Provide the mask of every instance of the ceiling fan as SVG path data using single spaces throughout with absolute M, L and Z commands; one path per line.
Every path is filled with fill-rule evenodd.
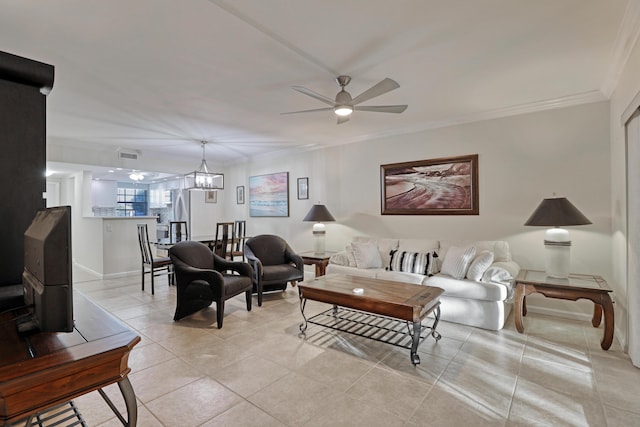
M 333 110 L 338 117 L 337 124 L 342 124 L 349 120 L 350 115 L 354 110 L 361 111 L 392 113 L 401 113 L 406 110 L 407 105 L 360 106 L 359 104 L 373 98 L 401 87 L 398 83 L 390 78 L 386 78 L 354 98 L 345 89 L 351 80 L 351 76 L 342 75 L 335 78 L 335 82 L 341 87 L 334 100 L 302 86 L 292 86 L 293 89 L 330 105 L 332 107 L 281 113 L 282 114 L 291 114 Z

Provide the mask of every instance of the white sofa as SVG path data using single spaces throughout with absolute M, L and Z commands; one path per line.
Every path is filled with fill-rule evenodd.
M 501 330 L 512 308 L 513 281 L 521 268 L 512 259 L 508 243 L 504 241 L 479 241 L 475 242 L 445 241 L 422 239 L 401 239 L 357 237 L 344 250 L 332 256 L 326 270 L 327 274 L 346 274 L 441 287 L 445 291 L 441 298 L 441 320 L 492 330 Z

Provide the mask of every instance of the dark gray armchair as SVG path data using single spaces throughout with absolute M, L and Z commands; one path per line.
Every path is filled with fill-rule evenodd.
M 217 327 L 221 329 L 223 322 L 225 301 L 243 292 L 246 292 L 246 302 L 247 310 L 251 312 L 252 300 L 252 268 L 248 263 L 228 261 L 216 255 L 204 244 L 194 241 L 184 241 L 176 244 L 170 248 L 169 255 L 174 266 L 177 290 L 177 298 L 174 322 L 193 313 L 209 306 L 215 301 L 217 314 Z M 238 274 L 229 274 L 234 271 Z
M 258 306 L 262 306 L 263 292 L 279 290 L 285 290 L 288 282 L 292 282 L 293 287 L 304 279 L 304 267 L 302 258 L 294 252 L 285 240 L 278 236 L 272 235 L 260 235 L 248 239 L 245 243 L 244 254 L 253 269 L 253 290 L 258 296 Z

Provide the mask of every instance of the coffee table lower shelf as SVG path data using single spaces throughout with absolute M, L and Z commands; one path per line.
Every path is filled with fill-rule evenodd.
M 304 320 L 299 326 L 301 333 L 305 333 L 309 323 L 359 336 L 411 350 L 411 360 L 414 365 L 419 364 L 421 360 L 417 354 L 417 347 L 427 338 L 431 336 L 437 341 L 441 339 L 440 333 L 436 331 L 440 316 L 440 309 L 439 305 L 433 311 L 435 319 L 431 325 L 415 325 L 410 322 L 376 314 L 342 307 L 335 305 L 331 308 L 307 319 L 304 315 L 304 304 L 301 309 Z

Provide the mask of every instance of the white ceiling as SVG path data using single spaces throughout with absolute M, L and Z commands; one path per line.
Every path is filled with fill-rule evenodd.
M 321 0 L 130 0 L 88 1 L 0 0 L 0 50 L 55 65 L 55 85 L 48 99 L 48 143 L 64 146 L 122 147 L 164 157 L 193 158 L 194 167 L 202 155 L 198 140 L 208 140 L 207 159 L 214 164 L 240 162 L 267 152 L 353 142 L 383 135 L 401 134 L 439 126 L 609 98 L 616 76 L 637 36 L 637 0 Z M 280 115 L 284 112 L 326 107 L 322 102 L 290 89 L 296 84 L 333 98 L 339 89 L 333 78 L 342 73 L 354 78 L 347 88 L 354 97 L 387 76 L 399 82 L 400 88 L 369 101 L 365 105 L 409 104 L 404 114 L 355 112 L 349 122 L 337 126 L 333 112 Z

